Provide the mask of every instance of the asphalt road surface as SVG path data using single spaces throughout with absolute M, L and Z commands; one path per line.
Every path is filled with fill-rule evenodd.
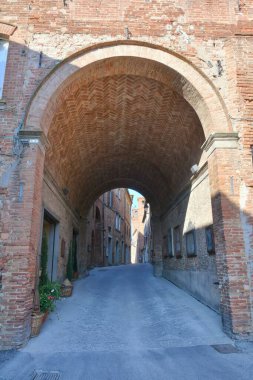
M 59 300 L 56 309 L 44 324 L 39 336 L 30 340 L 27 346 L 17 351 L 4 352 L 0 353 L 0 380 L 87 380 L 203 380 L 253 380 L 253 343 L 232 342 L 222 331 L 220 316 L 165 279 L 152 277 L 152 267 L 148 264 L 141 264 L 104 268 L 98 268 L 91 271 L 89 276 L 75 282 L 73 297 Z

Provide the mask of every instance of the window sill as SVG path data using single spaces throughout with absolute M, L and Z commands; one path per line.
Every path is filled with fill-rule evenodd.
M 6 105 L 7 104 L 5 99 L 1 98 L 0 99 L 0 110 L 5 109 Z
M 196 253 L 189 254 L 191 253 L 187 253 L 187 257 L 189 258 L 193 258 L 198 256 L 197 255 Z

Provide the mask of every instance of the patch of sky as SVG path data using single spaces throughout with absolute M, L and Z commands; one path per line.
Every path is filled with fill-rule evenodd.
M 143 195 L 138 192 L 134 190 L 130 189 L 128 189 L 128 190 L 131 196 L 132 194 L 133 196 L 133 203 L 132 208 L 137 208 L 138 204 L 137 199 Z

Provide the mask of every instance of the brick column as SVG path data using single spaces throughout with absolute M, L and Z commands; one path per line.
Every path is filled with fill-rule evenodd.
M 238 146 L 238 137 L 236 133 L 215 133 L 209 137 L 203 147 L 207 153 L 208 157 L 209 173 L 213 215 L 214 230 L 216 251 L 216 260 L 219 284 L 221 295 L 221 312 L 224 331 L 231 335 L 238 336 L 249 336 L 252 332 L 252 320 L 250 300 L 248 264 L 245 249 L 242 226 L 240 216 L 240 160 Z
M 30 330 L 31 314 L 33 307 L 36 268 L 38 251 L 40 236 L 42 204 L 42 190 L 44 159 L 44 149 L 42 143 L 42 137 L 41 133 L 28 133 L 24 130 L 20 137 L 23 148 L 18 164 L 12 176 L 8 189 L 8 202 L 9 216 L 4 245 L 4 264 L 2 270 L 2 288 L 0 291 L 1 310 L 0 317 L 0 349 L 6 349 L 19 347 L 27 342 L 30 335 Z
M 162 275 L 163 270 L 162 251 L 162 246 L 163 242 L 162 235 L 161 224 L 160 217 L 156 216 L 152 216 L 151 221 L 152 230 L 154 258 L 153 256 L 153 270 L 154 276 L 159 277 L 163 276 Z
M 88 218 L 86 217 L 82 217 L 80 221 L 80 225 L 79 250 L 79 268 L 80 274 L 85 274 L 87 270 L 87 261 L 88 257 L 87 246 L 87 228 Z

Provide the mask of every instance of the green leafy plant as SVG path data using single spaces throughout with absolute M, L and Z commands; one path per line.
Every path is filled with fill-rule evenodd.
M 59 283 L 55 282 L 49 283 L 51 282 L 47 282 L 46 284 L 40 286 L 39 288 L 40 304 L 40 308 L 41 312 L 52 311 L 54 310 L 55 306 L 54 301 L 59 298 L 61 293 L 61 286 Z
M 66 275 L 69 281 L 71 281 L 73 277 L 73 261 L 72 246 L 72 242 L 70 242 L 69 251 L 67 266 L 67 271 Z
M 40 287 L 41 291 L 50 295 L 54 296 L 54 299 L 59 299 L 60 297 L 60 292 L 61 294 L 60 288 L 61 290 L 61 284 L 57 282 L 48 282 L 48 283 Z
M 46 233 L 44 231 L 42 239 L 41 256 L 41 271 L 40 282 L 40 286 L 41 286 L 48 283 L 47 267 L 48 257 L 48 246 Z
M 40 309 L 42 313 L 43 313 L 47 311 L 53 311 L 55 306 L 54 303 L 53 298 L 45 293 L 41 293 L 40 296 Z

